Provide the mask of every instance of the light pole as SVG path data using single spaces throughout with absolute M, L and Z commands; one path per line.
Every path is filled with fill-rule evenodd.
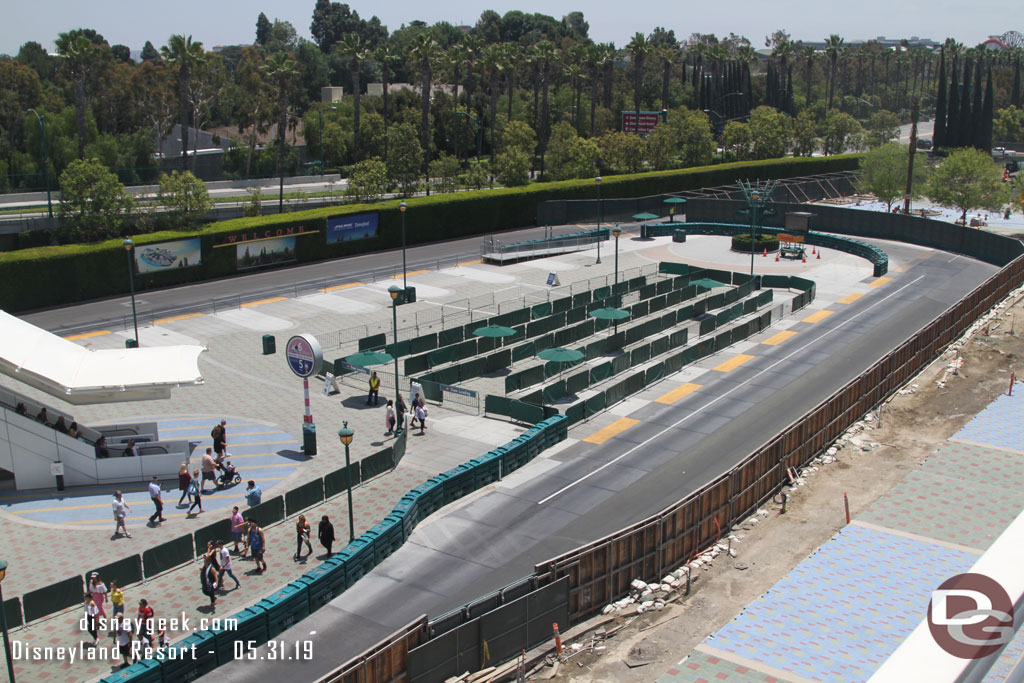
M 617 295 L 617 287 L 619 280 L 619 266 L 618 262 L 619 254 L 619 239 L 621 232 L 620 226 L 617 223 L 612 230 L 612 233 L 615 239 L 614 282 L 613 293 Z M 614 327 L 613 332 L 617 334 L 617 318 L 614 322 Z
M 344 421 L 342 428 L 338 430 L 338 436 L 345 449 L 346 477 L 347 487 L 348 515 L 350 538 L 349 543 L 351 544 L 354 540 L 353 502 L 352 495 L 352 483 L 350 463 L 350 452 L 349 447 L 353 440 L 354 434 L 354 430 L 347 427 L 347 421 Z
M 133 324 L 135 337 L 134 341 L 137 348 L 139 342 L 139 338 L 137 324 L 136 306 L 134 290 L 134 265 L 133 256 L 134 242 L 129 238 L 124 238 L 123 245 L 127 253 L 130 285 L 130 289 L 132 306 Z
M 398 339 L 397 334 L 397 309 L 398 297 L 402 290 L 396 285 L 392 285 L 387 289 L 392 299 L 393 321 L 393 332 L 394 342 L 397 346 Z M 398 356 L 397 349 L 395 349 L 394 358 L 395 388 L 396 392 L 395 403 L 395 410 L 398 411 L 399 395 L 399 379 Z M 404 425 L 396 425 L 400 428 L 404 428 Z M 396 436 L 398 431 L 396 428 Z
M 48 215 L 51 220 L 53 217 L 51 194 L 49 181 L 48 166 L 47 141 L 45 126 L 45 122 L 42 116 L 34 109 L 27 110 L 35 115 L 42 131 L 42 146 L 44 165 L 44 174 L 48 205 Z
M 403 200 L 399 205 L 399 209 L 401 214 L 401 235 L 402 257 L 402 266 L 403 288 L 407 289 L 406 272 L 406 244 L 405 221 L 406 204 Z
M 596 264 L 600 264 L 601 260 L 600 256 L 601 238 L 602 206 L 600 189 L 602 180 L 601 176 L 597 176 L 595 180 L 597 191 L 598 212 L 597 233 L 597 255 Z
M 757 219 L 757 214 L 759 195 L 759 193 L 756 189 L 751 196 L 751 225 L 750 242 L 751 264 L 751 274 L 753 277 L 754 269 L 754 262 Z
M 2 586 L 0 588 L 0 626 L 2 626 L 3 638 L 6 655 L 6 661 L 9 678 L 10 683 L 15 683 L 13 667 L 13 660 L 6 617 L 6 612 L 3 606 Z M 6 574 L 7 561 L 0 559 L 0 587 Z

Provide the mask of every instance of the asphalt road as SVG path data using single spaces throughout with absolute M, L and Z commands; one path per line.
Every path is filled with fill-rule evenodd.
M 286 642 L 311 640 L 314 654 L 310 661 L 234 661 L 202 679 L 240 683 L 283 679 L 311 681 L 327 673 L 424 613 L 435 617 L 531 573 L 536 564 L 604 536 L 667 507 L 725 471 L 888 352 L 994 272 L 994 267 L 940 251 L 920 258 L 917 252 L 903 256 L 914 265 L 875 293 L 861 299 L 815 325 L 804 327 L 791 343 L 757 349 L 755 359 L 728 374 L 703 375 L 701 389 L 671 407 L 652 403 L 633 416 L 643 422 L 599 446 L 582 442 L 532 464 L 526 477 L 516 472 L 490 492 L 474 495 L 421 524 L 406 544 L 351 589 L 279 637 Z M 881 244 L 893 255 L 906 248 L 894 243 Z

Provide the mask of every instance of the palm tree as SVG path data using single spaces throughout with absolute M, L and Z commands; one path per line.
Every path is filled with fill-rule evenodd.
M 750 112 L 753 107 L 753 97 L 751 79 L 751 70 L 758 60 L 757 51 L 750 45 L 741 45 L 737 50 L 737 56 L 741 63 L 742 75 L 742 84 L 743 96 L 740 98 L 742 103 L 741 113 L 745 114 Z
M 787 79 L 791 81 L 792 77 L 790 60 L 794 53 L 794 44 L 788 39 L 782 39 L 777 42 L 773 49 L 773 56 L 778 60 L 780 75 L 780 83 Z M 793 110 L 792 103 L 786 94 L 788 91 L 784 86 L 779 89 L 783 91 L 779 99 L 782 106 L 779 109 L 793 116 Z
M 423 148 L 424 170 L 430 159 L 430 130 L 429 126 L 432 74 L 432 62 L 438 49 L 438 43 L 427 33 L 423 32 L 414 37 L 409 53 L 414 63 L 420 71 L 421 77 L 421 144 Z
M 453 83 L 453 99 L 454 111 L 459 112 L 459 88 L 461 80 L 462 70 L 463 65 L 467 57 L 467 49 L 459 41 L 450 46 L 444 55 L 444 59 L 451 72 Z M 454 149 L 456 161 L 459 159 L 460 151 L 460 136 L 453 130 L 452 135 L 454 142 Z M 458 121 L 452 125 L 459 126 Z M 467 98 L 467 111 L 469 102 Z
M 634 63 L 634 107 L 636 111 L 635 128 L 635 133 L 639 135 L 639 126 L 644 63 L 647 55 L 652 51 L 652 45 L 642 32 L 637 32 L 626 47 Z
M 614 63 L 618 52 L 613 42 L 608 43 L 603 43 L 599 45 L 600 51 L 599 62 L 603 71 L 603 79 L 602 106 L 607 109 L 610 109 L 612 104 L 612 90 L 614 79 Z
M 379 46 L 373 55 L 381 66 L 383 86 L 382 96 L 383 100 L 384 136 L 384 162 L 387 163 L 388 153 L 388 96 L 390 69 L 397 57 L 395 51 L 385 43 Z
M 182 171 L 187 170 L 188 160 L 189 92 L 192 74 L 195 68 L 205 60 L 205 55 L 201 41 L 192 41 L 191 35 L 185 36 L 178 34 L 172 34 L 168 41 L 168 45 L 162 47 L 161 52 L 164 59 L 171 66 L 176 69 L 179 93 L 181 137 L 182 145 Z
M 600 77 L 603 67 L 601 63 L 602 56 L 602 50 L 600 46 L 592 43 L 586 47 L 584 55 L 583 62 L 588 77 L 590 81 L 590 135 L 594 137 L 595 131 L 595 117 L 597 102 Z
M 490 121 L 490 158 L 493 163 L 495 152 L 495 129 L 499 88 L 499 77 L 506 66 L 503 60 L 504 52 L 500 44 L 491 44 L 482 48 L 480 56 L 480 63 L 486 80 L 489 99 Z
M 661 60 L 662 70 L 661 106 L 663 110 L 669 110 L 669 90 L 672 68 L 678 59 L 679 53 L 679 49 L 677 45 L 664 45 L 659 48 L 657 52 L 657 57 Z
M 516 78 L 516 72 L 522 62 L 522 52 L 518 45 L 507 43 L 499 44 L 501 58 L 504 65 L 504 74 L 505 86 L 508 99 L 507 104 L 507 116 L 508 122 L 512 120 L 515 78 Z
M 100 50 L 80 29 L 64 33 L 60 33 L 56 43 L 59 54 L 64 58 L 63 65 L 64 70 L 73 87 L 73 99 L 76 116 L 78 151 L 78 158 L 84 158 L 84 151 L 86 135 L 86 113 L 87 105 L 86 82 L 93 76 L 102 55 Z
M 359 162 L 360 140 L 360 122 L 361 114 L 360 95 L 360 75 L 362 62 L 369 55 L 369 46 L 358 34 L 350 33 L 342 37 L 338 44 L 343 55 L 349 58 L 349 67 L 352 80 L 353 100 L 353 162 Z
M 830 75 L 828 101 L 828 109 L 832 108 L 836 82 L 837 72 L 837 62 L 844 43 L 844 41 L 838 34 L 832 34 L 825 40 L 825 52 L 828 57 L 830 64 Z
M 284 173 L 283 158 L 286 136 L 289 97 L 299 73 L 296 61 L 293 57 L 284 52 L 276 52 L 268 58 L 263 68 L 267 79 L 277 89 L 278 123 L 278 149 L 277 164 L 280 181 L 279 208 L 279 213 L 283 212 L 283 177 Z
M 543 167 L 543 159 L 549 137 L 550 131 L 549 94 L 551 64 L 557 57 L 555 46 L 550 41 L 544 40 L 536 44 L 536 56 L 539 67 L 542 91 L 541 109 L 539 125 L 541 158 Z

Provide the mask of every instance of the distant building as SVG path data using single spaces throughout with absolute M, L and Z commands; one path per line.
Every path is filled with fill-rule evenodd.
M 343 87 L 337 86 L 326 86 L 321 88 L 321 102 L 325 102 L 329 103 L 342 101 L 344 92 Z
M 398 83 L 388 83 L 388 94 L 406 90 L 420 93 L 420 85 L 401 82 Z M 433 97 L 437 92 L 442 92 L 450 96 L 453 92 L 454 88 L 453 84 L 431 84 L 431 96 Z M 367 94 L 370 96 L 383 96 L 383 82 L 367 83 Z M 461 84 L 458 91 L 460 96 L 465 94 L 465 88 Z

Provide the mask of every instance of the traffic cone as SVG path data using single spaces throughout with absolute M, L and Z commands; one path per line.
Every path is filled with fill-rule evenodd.
M 775 261 L 778 262 L 780 261 L 778 252 L 776 255 Z
M 821 252 L 817 252 L 817 260 L 820 260 L 821 258 Z
M 767 251 L 766 247 L 764 248 L 763 257 L 767 257 Z
M 804 255 L 803 258 L 803 263 L 806 263 L 807 262 L 806 255 Z
M 816 252 L 816 247 L 813 247 L 812 245 L 812 254 L 815 254 Z
M 561 654 L 562 650 L 562 644 L 558 626 L 555 622 L 553 625 L 553 629 L 555 641 L 555 646 L 557 654 Z

